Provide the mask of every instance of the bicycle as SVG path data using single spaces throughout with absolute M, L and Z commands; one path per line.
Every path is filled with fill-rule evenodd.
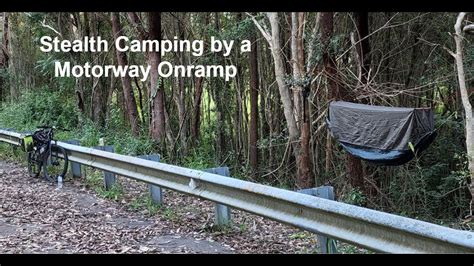
M 36 178 L 38 177 L 43 169 L 43 177 L 50 182 L 56 182 L 61 176 L 61 180 L 65 177 L 68 166 L 68 156 L 64 148 L 57 145 L 57 141 L 54 138 L 54 131 L 57 127 L 45 126 L 39 126 L 37 130 L 34 133 L 23 138 L 23 148 L 28 154 L 27 161 L 28 159 L 28 171 L 30 176 Z

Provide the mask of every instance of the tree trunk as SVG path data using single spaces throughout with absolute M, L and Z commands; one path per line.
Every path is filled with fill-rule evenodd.
M 368 12 L 357 12 L 356 15 L 356 21 L 358 36 L 360 41 L 357 46 L 357 52 L 358 54 L 361 72 L 361 81 L 364 86 L 368 86 L 369 80 L 369 74 L 371 61 L 369 56 L 370 52 L 370 45 L 368 36 L 369 34 L 368 16 Z M 347 153 L 346 158 L 347 163 L 346 166 L 346 171 L 349 177 L 350 182 L 352 186 L 361 189 L 365 192 L 364 185 L 364 175 L 363 168 L 361 160 Z M 344 94 L 341 100 L 352 100 L 346 96 L 349 95 Z
M 357 46 L 357 52 L 359 56 L 361 65 L 361 76 L 362 80 L 361 81 L 363 85 L 367 85 L 369 77 L 369 73 L 371 61 L 369 56 L 370 52 L 370 45 L 368 35 L 369 35 L 368 12 L 357 12 L 355 14 L 358 37 L 359 42 Z
M 324 72 L 328 85 L 327 101 L 329 102 L 338 98 L 339 98 L 339 85 L 337 81 L 336 72 L 335 59 L 333 55 L 329 51 L 329 43 L 333 33 L 333 12 L 322 12 L 320 16 L 321 24 L 321 41 L 323 49 L 323 68 Z M 325 170 L 328 175 L 331 170 L 331 166 L 333 158 L 332 145 L 332 138 L 328 129 L 326 140 Z M 326 183 L 327 179 L 322 182 Z
M 465 75 L 463 61 L 463 35 L 461 27 L 466 13 L 462 12 L 458 15 L 455 27 L 455 35 L 454 35 L 456 46 L 456 52 L 454 56 L 456 63 L 461 98 L 465 113 L 466 142 L 468 162 L 468 166 L 470 174 L 470 184 L 469 189 L 472 197 L 470 205 L 470 216 L 474 215 L 473 214 L 474 204 L 474 181 L 473 183 L 474 175 L 474 145 L 473 134 L 474 130 L 473 117 L 473 111 L 472 106 L 470 101 L 465 79 Z
M 322 31 L 323 55 L 324 72 L 328 80 L 329 89 L 328 94 L 328 102 L 334 100 L 348 100 L 349 98 L 348 91 L 342 89 L 339 82 L 338 74 L 334 54 L 330 53 L 329 46 L 330 41 L 333 35 L 333 29 L 334 25 L 332 12 L 325 12 L 321 14 Z M 363 170 L 361 161 L 355 157 L 347 153 L 346 158 L 346 171 L 349 181 L 353 187 L 358 187 L 363 190 Z M 326 172 L 330 172 L 330 167 L 332 163 L 332 140 L 328 131 L 326 142 Z
M 297 184 L 298 188 L 309 188 L 314 186 L 314 180 L 312 172 L 310 145 L 310 122 L 307 97 L 309 94 L 309 84 L 303 88 L 304 76 L 305 78 L 304 69 L 303 29 L 304 21 L 304 17 L 303 13 L 293 12 L 291 16 L 291 37 L 291 55 L 293 75 L 293 81 L 296 85 L 293 86 L 293 98 L 297 120 L 301 133 L 300 140 L 300 148 L 299 152 L 296 156 L 297 170 L 298 171 Z
M 4 11 L 3 16 L 3 23 L 2 40 L 0 55 L 0 72 L 4 72 L 8 69 L 9 63 L 9 26 L 8 19 L 9 13 Z M 6 86 L 6 75 L 2 74 L 0 77 L 0 107 L 4 98 L 4 93 L 5 95 L 4 89 Z
M 121 78 L 124 94 L 124 99 L 127 110 L 128 116 L 129 121 L 131 126 L 132 132 L 135 136 L 139 136 L 138 119 L 138 115 L 136 103 L 131 84 L 131 80 L 130 76 L 126 75 Z M 122 34 L 122 29 L 120 23 L 120 19 L 118 13 L 114 12 L 111 14 L 112 26 L 113 34 L 115 39 Z M 116 50 L 117 61 L 120 66 L 124 66 L 128 65 L 127 56 L 124 52 L 119 52 L 121 51 Z
M 274 60 L 275 68 L 275 77 L 279 88 L 280 96 L 283 105 L 284 111 L 284 115 L 287 123 L 289 134 L 289 141 L 292 143 L 296 143 L 294 152 L 298 155 L 299 149 L 299 144 L 297 144 L 300 135 L 295 118 L 293 114 L 293 105 L 290 94 L 289 89 L 284 79 L 286 75 L 284 61 L 281 52 L 282 51 L 280 43 L 280 33 L 279 18 L 278 13 L 267 13 L 267 16 L 270 22 L 271 26 L 271 33 L 270 46 L 272 55 Z
M 203 89 L 203 85 L 204 81 L 203 77 L 196 77 L 195 82 L 194 103 L 192 118 L 191 135 L 193 145 L 195 145 L 198 140 L 199 140 L 200 134 L 201 106 Z
M 258 92 L 259 88 L 258 69 L 257 48 L 258 50 L 257 40 L 253 34 L 250 40 L 252 43 L 250 56 L 250 119 L 249 142 L 249 163 L 253 173 L 255 173 L 257 169 L 258 165 L 258 151 L 257 147 L 258 135 Z
M 186 91 L 185 81 L 184 77 L 178 77 L 178 89 L 176 97 L 175 97 L 178 110 L 179 124 L 179 132 L 180 146 L 181 156 L 186 156 L 187 152 L 187 137 L 188 125 L 187 123 L 188 119 L 186 113 L 186 103 L 185 99 Z M 181 20 L 177 20 L 178 37 L 182 40 L 186 38 L 185 36 L 184 27 Z M 178 53 L 177 60 L 179 65 L 185 65 L 186 61 L 186 53 Z
M 165 142 L 165 105 L 164 82 L 159 80 L 158 70 L 158 66 L 161 61 L 161 54 L 158 52 L 151 52 L 148 56 L 150 67 L 151 65 L 150 76 L 150 95 L 149 95 L 151 103 L 151 126 L 150 124 L 151 135 L 153 139 L 159 141 L 163 146 Z M 149 39 L 161 41 L 161 12 L 152 12 L 148 14 L 150 31 L 149 32 Z
M 107 102 L 106 98 L 107 94 L 99 77 L 93 77 L 92 79 L 93 83 L 92 88 L 92 120 L 97 123 L 100 127 L 104 126 L 105 122 L 105 118 L 106 106 L 104 106 Z M 91 37 L 96 38 L 98 35 L 98 31 L 97 14 L 93 12 L 89 17 L 90 29 Z M 92 53 L 92 57 L 97 61 L 100 60 L 98 54 Z
M 288 140 L 291 145 L 293 152 L 293 154 L 297 161 L 297 168 L 301 167 L 300 152 L 301 146 L 300 131 L 297 125 L 297 122 L 294 115 L 294 104 L 291 97 L 288 86 L 285 81 L 286 72 L 282 52 L 280 34 L 279 17 L 278 13 L 272 12 L 268 12 L 266 15 L 270 23 L 270 33 L 265 29 L 254 19 L 254 23 L 261 32 L 269 44 L 274 63 L 274 71 L 283 107 L 283 111 L 287 126 L 289 138 Z M 298 175 L 305 172 L 298 169 Z M 297 181 L 297 186 L 300 186 L 299 177 Z

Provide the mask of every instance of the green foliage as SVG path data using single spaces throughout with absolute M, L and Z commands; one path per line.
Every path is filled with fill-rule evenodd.
M 32 130 L 39 125 L 52 125 L 63 128 L 73 128 L 77 127 L 79 114 L 74 103 L 72 98 L 67 95 L 57 91 L 54 91 L 47 87 L 42 87 L 35 90 L 30 90 L 26 91 L 13 103 L 5 106 L 1 109 L 0 124 L 5 127 L 11 127 L 20 130 Z
M 131 208 L 136 211 L 144 209 L 146 210 L 148 214 L 152 216 L 158 213 L 162 208 L 163 207 L 153 202 L 152 198 L 148 195 L 143 195 L 141 196 L 133 199 L 131 203 L 130 204 Z
M 319 33 L 312 36 L 308 37 L 308 49 L 313 49 L 313 55 L 309 58 L 311 65 L 316 65 L 322 63 L 323 53 L 325 52 L 323 44 L 321 40 L 321 34 Z M 335 34 L 329 41 L 328 47 L 327 47 L 329 54 L 336 56 L 336 57 L 344 52 L 347 47 L 346 39 L 347 39 L 345 34 Z
M 184 167 L 201 170 L 208 168 L 216 167 L 217 166 L 213 163 L 215 158 L 214 158 L 212 150 L 211 151 L 208 147 L 204 146 L 203 147 L 199 147 L 194 150 L 193 150 L 191 154 L 185 157 L 182 163 Z
M 342 201 L 353 205 L 361 206 L 365 206 L 366 204 L 366 197 L 362 191 L 356 188 L 352 188 L 342 199 Z
M 229 58 L 207 52 L 201 58 L 183 56 L 185 62 L 204 64 L 234 64 L 239 67 L 239 75 L 236 81 L 226 82 L 216 78 L 206 79 L 202 94 L 200 139 L 192 149 L 179 141 L 172 147 L 162 147 L 148 137 L 148 126 L 142 124 L 140 138 L 130 134 L 130 127 L 117 98 L 120 92 L 120 81 L 111 85 L 107 79 L 100 79 L 105 90 L 116 89 L 108 106 L 105 125 L 99 125 L 90 120 L 93 84 L 91 79 L 54 78 L 54 63 L 68 61 L 80 64 L 93 60 L 105 64 L 114 63 L 115 53 L 92 54 L 56 53 L 43 53 L 39 51 L 39 38 L 45 35 L 56 35 L 48 25 L 59 30 L 64 39 L 74 38 L 71 21 L 80 28 L 87 24 L 85 14 L 10 13 L 12 59 L 8 70 L 0 69 L 0 78 L 4 79 L 0 115 L 0 127 L 9 127 L 20 131 L 33 130 L 37 125 L 48 124 L 73 130 L 69 132 L 58 131 L 56 136 L 58 140 L 77 139 L 84 146 L 97 146 L 100 138 L 104 138 L 105 144 L 114 146 L 117 153 L 132 155 L 162 153 L 170 163 L 196 169 L 202 169 L 224 165 L 231 167 L 233 177 L 247 178 L 251 173 L 254 181 L 293 190 L 296 168 L 291 148 L 287 148 L 288 134 L 279 96 L 274 81 L 273 61 L 268 45 L 247 14 L 225 13 L 215 14 L 165 14 L 163 23 L 169 25 L 177 16 L 182 24 L 184 37 L 209 41 L 210 37 L 234 41 L 234 51 Z M 455 48 L 451 34 L 456 14 L 441 13 L 413 14 L 404 13 L 370 14 L 370 29 L 382 29 L 370 34 L 371 81 L 375 93 L 360 89 L 351 77 L 355 73 L 357 61 L 353 61 L 349 33 L 355 29 L 349 14 L 335 13 L 334 31 L 327 48 L 332 55 L 339 57 L 343 52 L 348 51 L 337 63 L 345 87 L 357 94 L 374 103 L 386 101 L 399 106 L 399 97 L 391 97 L 391 89 L 410 82 L 402 101 L 411 106 L 436 106 L 438 137 L 432 145 L 414 161 L 399 167 L 378 167 L 376 171 L 381 190 L 389 201 L 379 195 L 375 198 L 356 189 L 343 193 L 342 201 L 426 219 L 451 219 L 465 216 L 470 198 L 467 188 L 468 175 L 465 150 L 463 116 L 455 95 L 458 86 L 451 56 L 439 47 Z M 257 175 L 247 169 L 246 138 L 249 107 L 249 56 L 238 52 L 240 41 L 253 36 L 259 39 L 260 104 L 265 100 L 265 107 L 270 107 L 259 119 L 264 122 L 259 132 L 258 148 L 262 155 Z M 314 134 L 313 156 L 319 184 L 328 180 L 342 186 L 347 184 L 344 151 L 336 145 L 333 154 L 333 165 L 325 170 L 325 133 Z M 304 52 L 313 51 L 309 64 L 315 66 L 322 63 L 323 48 L 320 34 L 313 35 L 313 27 L 316 23 L 315 14 L 307 14 L 305 23 Z M 159 79 L 157 86 L 166 89 L 165 102 L 169 117 L 167 122 L 175 138 L 181 123 L 176 119 L 177 107 L 173 102 L 176 91 L 176 79 Z M 105 197 L 115 199 L 120 198 L 121 188 L 117 187 L 107 192 L 103 191 L 102 171 L 94 171 L 85 181 Z M 315 109 L 325 108 L 327 88 L 325 78 L 315 81 L 316 93 L 311 103 L 313 118 Z M 468 87 L 473 87 L 473 77 L 474 45 L 467 36 L 465 43 L 465 62 Z M 292 32 L 289 14 L 281 15 L 280 25 L 285 57 L 289 54 L 288 33 Z M 194 106 L 193 82 L 184 80 L 187 122 L 192 116 L 190 107 Z M 150 98 L 143 94 L 143 110 L 139 107 L 141 121 L 149 121 Z M 106 39 L 112 40 L 110 25 L 99 18 L 98 33 Z M 0 144 L 0 155 L 10 158 L 23 158 L 22 153 Z M 132 204 L 149 209 L 150 214 L 157 212 L 147 196 Z M 306 86 L 314 76 L 301 79 L 286 78 L 289 86 Z M 145 63 L 145 53 L 129 53 L 129 62 L 135 64 Z M 81 114 L 77 107 L 75 88 L 82 90 L 85 111 Z M 137 36 L 134 27 L 124 20 L 124 34 L 132 38 Z M 263 25 L 269 26 L 264 13 L 258 13 L 255 18 Z M 217 146 L 218 133 L 223 134 L 226 144 L 221 147 Z M 170 53 L 161 59 L 173 62 L 177 55 Z M 172 209 L 159 209 L 168 217 L 174 217 Z M 241 119 L 243 127 L 238 131 L 233 127 Z M 173 23 L 169 34 L 178 32 Z M 384 27 L 393 16 L 390 24 L 398 27 Z M 138 84 L 132 84 L 134 91 L 138 93 Z M 147 89 L 145 83 L 140 84 L 144 93 Z M 239 152 L 233 149 L 244 142 Z M 221 113 L 219 125 L 217 111 Z M 242 111 L 241 117 L 235 115 Z
M 25 154 L 26 153 L 22 152 L 21 148 L 6 143 L 0 142 L 0 159 L 3 160 L 9 160 L 13 159 L 17 161 L 22 162 L 25 166 L 26 164 Z
M 177 221 L 179 220 L 179 216 L 177 214 L 172 208 L 165 207 L 160 210 L 162 210 L 161 214 L 167 219 L 173 221 Z
M 420 217 L 427 220 L 462 218 L 467 214 L 470 197 L 467 187 L 467 182 L 469 175 L 465 150 L 463 146 L 464 139 L 457 136 L 463 136 L 464 130 L 463 121 L 450 117 L 437 119 L 438 135 L 434 142 L 421 156 L 405 166 L 398 167 L 391 179 L 387 190 L 386 191 L 398 209 L 396 211 L 402 214 L 413 217 Z
M 103 175 L 103 171 L 98 170 L 94 169 L 88 168 L 88 172 L 85 182 L 87 186 L 93 189 L 100 196 L 104 198 L 119 201 L 123 198 L 124 193 L 123 188 L 119 183 L 114 184 L 109 190 L 106 190 L 104 186 Z
M 95 188 L 96 193 L 97 193 L 102 197 L 108 199 L 110 199 L 116 201 L 120 201 L 123 197 L 123 189 L 121 185 L 117 184 L 115 184 L 109 190 L 105 190 L 104 186 Z

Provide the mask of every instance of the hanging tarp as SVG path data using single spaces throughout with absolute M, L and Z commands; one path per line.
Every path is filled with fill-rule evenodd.
M 385 165 L 399 165 L 410 161 L 415 155 L 420 153 L 424 149 L 434 140 L 436 134 L 434 127 L 434 115 L 432 110 L 428 108 L 406 108 L 377 106 L 338 101 L 334 101 L 329 104 L 328 126 L 332 135 L 344 147 L 346 151 L 357 157 L 376 164 Z M 414 148 L 415 153 L 410 147 Z

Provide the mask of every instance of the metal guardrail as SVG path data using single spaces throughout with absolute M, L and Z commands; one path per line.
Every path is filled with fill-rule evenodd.
M 111 172 L 137 180 L 210 200 L 294 226 L 315 233 L 323 235 L 380 252 L 395 253 L 474 253 L 474 232 L 457 230 L 426 222 L 329 200 L 291 191 L 200 171 L 137 158 L 59 142 L 57 143 L 68 151 L 70 161 Z M 0 140 L 16 145 L 20 143 L 21 134 L 0 129 Z
M 0 129 L 0 140 L 1 142 L 5 142 L 10 144 L 19 146 L 20 145 L 20 141 L 23 135 L 23 134 L 11 131 L 4 130 Z

